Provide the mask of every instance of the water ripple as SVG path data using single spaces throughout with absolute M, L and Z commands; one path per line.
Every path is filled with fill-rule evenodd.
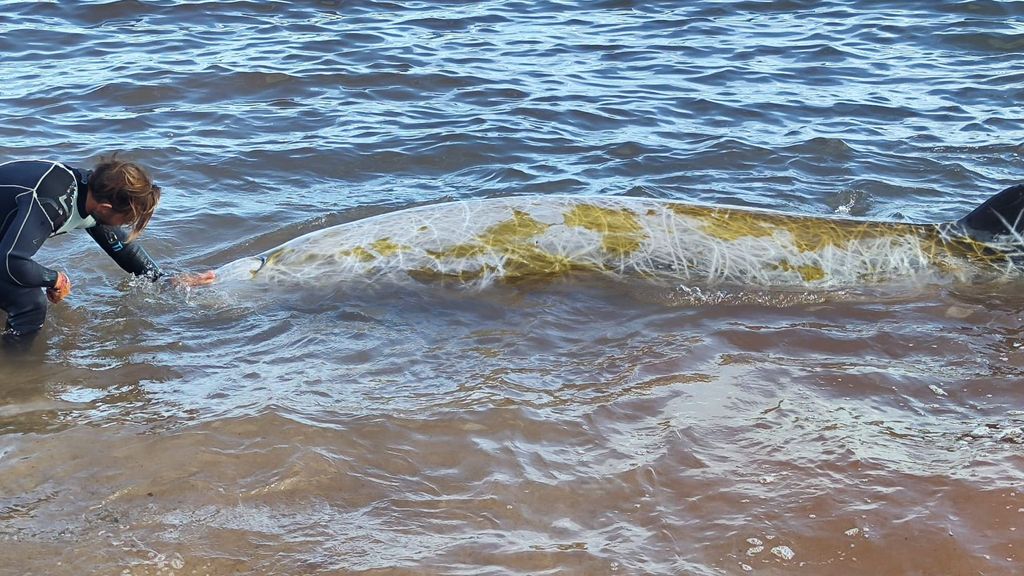
M 914 286 L 830 295 L 610 285 L 586 280 L 467 294 L 432 285 L 386 292 L 324 285 L 281 293 L 185 292 L 126 283 L 86 239 L 70 235 L 46 242 L 39 260 L 72 272 L 76 292 L 67 304 L 51 308 L 43 347 L 27 358 L 1 354 L 0 497 L 0 564 L 27 573 L 330 573 L 355 570 L 534 573 L 742 573 L 747 571 L 1016 573 L 1020 560 L 1012 530 L 1020 517 L 1020 452 L 1011 432 L 1021 425 L 1021 299 L 1016 286 Z M 46 156 L 84 164 L 119 148 L 152 167 L 166 194 L 144 242 L 171 269 L 212 267 L 328 225 L 440 200 L 522 194 L 579 193 L 640 196 L 911 221 L 954 221 L 997 190 L 1019 180 L 1024 161 L 1023 3 L 997 0 L 914 2 L 852 0 L 644 2 L 325 0 L 316 3 L 95 0 L 70 3 L 4 1 L 0 30 L 0 160 Z

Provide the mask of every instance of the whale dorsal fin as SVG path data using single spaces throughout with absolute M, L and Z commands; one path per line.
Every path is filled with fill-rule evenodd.
M 1024 184 L 1018 184 L 1002 191 L 987 200 L 967 215 L 956 222 L 968 235 L 975 239 L 984 241 L 998 236 L 1011 235 L 1019 237 L 1024 233 Z

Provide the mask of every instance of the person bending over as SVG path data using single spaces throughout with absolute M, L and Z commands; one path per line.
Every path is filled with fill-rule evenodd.
M 91 170 L 83 170 L 55 161 L 13 161 L 0 164 L 0 308 L 7 313 L 5 340 L 28 341 L 42 328 L 46 312 L 46 298 L 56 304 L 71 292 L 71 283 L 66 274 L 44 267 L 32 259 L 46 238 L 83 228 L 124 271 L 156 281 L 166 275 L 135 240 L 151 220 L 160 197 L 160 190 L 144 169 L 135 163 L 120 160 L 115 157 L 103 159 Z M 213 282 L 213 271 L 200 274 L 178 276 L 170 280 L 177 285 L 199 285 Z

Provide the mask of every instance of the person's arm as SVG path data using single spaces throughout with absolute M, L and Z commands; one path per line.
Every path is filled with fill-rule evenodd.
M 54 288 L 58 279 L 58 272 L 45 267 L 35 262 L 32 258 L 42 244 L 53 231 L 52 224 L 31 192 L 26 192 L 17 200 L 17 209 L 3 236 L 0 240 L 0 282 L 27 287 Z
M 87 229 L 88 233 L 105 252 L 125 271 L 138 276 L 143 276 L 155 281 L 162 277 L 164 273 L 138 242 L 128 242 L 129 231 L 121 227 L 98 224 Z
M 128 242 L 129 231 L 121 227 L 98 224 L 87 229 L 88 233 L 113 260 L 124 270 L 137 276 L 143 276 L 155 281 L 161 278 L 167 278 L 165 274 L 138 242 Z M 212 271 L 202 273 L 194 274 L 179 274 L 169 278 L 171 284 L 175 286 L 201 286 L 211 284 L 216 280 Z

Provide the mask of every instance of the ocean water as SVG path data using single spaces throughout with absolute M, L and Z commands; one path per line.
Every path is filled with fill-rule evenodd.
M 219 288 L 183 291 L 131 281 L 80 232 L 47 241 L 37 260 L 70 274 L 75 292 L 50 312 L 42 335 L 27 354 L 0 353 L 0 575 L 670 574 L 675 575 L 1019 574 L 1024 571 L 1024 284 L 903 283 L 843 292 L 761 291 L 694 286 L 647 286 L 571 278 L 469 291 L 428 284 L 364 290 L 324 282 L 258 294 Z M 67 2 L 0 2 L 0 161 L 48 157 L 84 167 L 117 150 L 149 167 L 166 195 L 142 242 L 169 271 L 204 270 L 269 249 L 300 234 L 402 208 L 458 199 L 535 194 L 625 195 L 777 209 L 800 214 L 918 222 L 954 221 L 999 190 L 1020 181 L 1024 164 L 1024 3 L 1012 1 L 439 1 L 199 2 L 122 0 Z

